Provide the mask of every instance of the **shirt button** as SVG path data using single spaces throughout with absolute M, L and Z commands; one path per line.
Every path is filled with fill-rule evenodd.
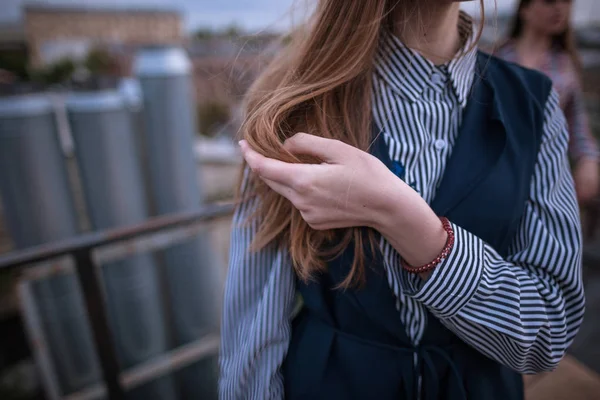
M 446 146 L 446 141 L 442 139 L 437 139 L 434 144 L 434 145 L 437 150 L 441 150 L 445 148 Z
M 441 85 L 443 82 L 443 77 L 438 73 L 433 73 L 431 77 L 431 82 L 435 85 Z

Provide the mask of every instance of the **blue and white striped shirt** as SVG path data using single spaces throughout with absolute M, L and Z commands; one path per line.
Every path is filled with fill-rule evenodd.
M 581 277 L 581 238 L 578 209 L 567 159 L 568 134 L 557 96 L 553 90 L 545 106 L 544 133 L 525 211 L 507 257 L 503 258 L 491 247 L 474 235 L 455 225 L 455 244 L 451 253 L 426 281 L 403 271 L 400 265 L 400 254 L 383 238 L 381 244 L 388 281 L 396 296 L 399 315 L 411 339 L 418 344 L 425 330 L 427 308 L 464 341 L 491 358 L 520 372 L 528 373 L 549 370 L 556 366 L 575 336 L 583 317 L 584 301 Z M 385 135 L 391 159 L 403 165 L 404 179 L 429 203 L 433 198 L 454 145 L 475 74 L 476 49 L 470 49 L 474 32 L 464 15 L 460 29 L 465 36 L 465 53 L 445 65 L 437 66 L 406 47 L 394 36 L 385 37 L 376 58 L 373 93 L 373 118 Z M 256 203 L 247 202 L 239 206 L 234 216 L 222 327 L 220 395 L 224 399 L 283 399 L 283 380 L 279 370 L 285 357 L 291 334 L 291 318 L 295 296 L 294 271 L 287 251 L 275 246 L 253 253 L 247 250 L 259 223 L 243 224 Z

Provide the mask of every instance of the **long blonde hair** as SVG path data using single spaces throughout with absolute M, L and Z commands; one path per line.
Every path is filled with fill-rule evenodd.
M 395 21 L 402 21 L 409 16 L 418 18 L 418 3 L 423 0 L 320 0 L 309 23 L 291 35 L 291 43 L 287 45 L 252 86 L 246 98 L 246 117 L 241 131 L 250 146 L 266 156 L 289 162 L 315 163 L 320 161 L 292 154 L 284 150 L 282 146 L 285 139 L 300 131 L 328 138 L 335 138 L 365 151 L 369 148 L 372 138 L 371 100 L 373 61 L 382 31 L 393 29 Z M 258 196 L 260 203 L 255 215 L 260 221 L 258 232 L 253 239 L 252 250 L 258 250 L 274 243 L 287 246 L 297 275 L 306 282 L 317 273 L 325 270 L 327 261 L 333 258 L 354 242 L 354 260 L 348 275 L 339 286 L 347 287 L 364 282 L 365 264 L 364 244 L 370 244 L 372 250 L 376 244 L 374 231 L 358 227 L 330 231 L 318 231 L 309 227 L 298 211 L 289 201 L 272 190 L 252 173 L 248 183 L 252 196 Z M 483 18 L 483 0 L 481 4 Z

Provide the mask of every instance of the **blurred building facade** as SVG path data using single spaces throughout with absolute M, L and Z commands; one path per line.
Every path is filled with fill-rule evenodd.
M 280 47 L 281 43 L 281 35 L 264 33 L 249 36 L 243 35 L 228 36 L 216 34 L 209 37 L 191 37 L 187 45 L 188 52 L 193 63 L 195 92 L 198 101 L 200 129 L 201 133 L 213 136 L 223 134 L 231 136 L 236 134 L 240 126 L 242 118 L 242 101 L 245 94 L 258 75 L 263 71 Z M 210 117 L 211 112 L 207 109 L 218 110 L 224 109 L 228 111 L 221 115 L 227 114 L 227 121 L 222 121 L 216 116 Z M 207 132 L 205 126 L 216 125 L 212 132 Z M 205 117 L 215 121 L 203 123 Z
M 83 6 L 58 6 L 38 4 L 27 4 L 23 11 L 23 21 L 31 65 L 35 67 L 56 61 L 61 58 L 67 57 L 78 58 L 83 57 L 95 46 L 141 46 L 151 44 L 181 44 L 184 35 L 182 18 L 179 12 L 171 9 L 150 9 L 144 8 L 128 9 L 94 8 Z

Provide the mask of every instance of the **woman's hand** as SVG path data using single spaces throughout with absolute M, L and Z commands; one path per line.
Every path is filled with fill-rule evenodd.
M 386 201 L 381 201 L 393 193 L 402 192 L 401 186 L 405 186 L 404 191 L 412 190 L 399 179 L 382 163 L 378 159 L 367 153 L 337 140 L 333 140 L 302 133 L 298 133 L 284 142 L 284 148 L 291 153 L 297 155 L 312 155 L 322 160 L 322 164 L 299 164 L 289 163 L 265 157 L 250 148 L 244 140 L 240 142 L 243 155 L 249 166 L 269 187 L 289 200 L 300 212 L 305 221 L 314 229 L 321 230 L 359 226 L 376 227 L 385 213 Z
M 438 255 L 444 246 L 447 236 L 439 219 L 420 195 L 398 178 L 382 163 L 372 155 L 336 140 L 328 139 L 299 132 L 284 143 L 284 148 L 294 154 L 314 155 L 322 160 L 322 164 L 293 164 L 265 157 L 250 148 L 244 140 L 240 142 L 242 152 L 250 168 L 273 190 L 290 200 L 311 227 L 318 230 L 363 226 L 372 227 L 380 232 L 410 265 L 416 266 L 428 263 Z
M 598 193 L 599 179 L 599 171 L 598 162 L 593 159 L 588 159 L 584 158 L 577 163 L 574 169 L 573 174 L 576 191 L 579 202 L 582 204 L 588 203 L 596 197 Z

